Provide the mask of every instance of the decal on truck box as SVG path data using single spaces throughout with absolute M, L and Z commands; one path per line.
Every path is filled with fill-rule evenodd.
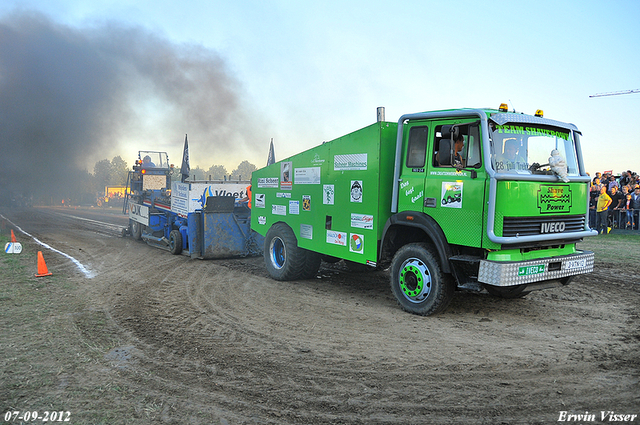
M 374 216 L 370 215 L 351 213 L 351 227 L 359 228 L 364 229 L 373 229 Z
M 300 237 L 306 239 L 313 239 L 313 226 L 311 225 L 305 224 L 301 224 L 300 227 Z
M 360 154 L 334 155 L 334 171 L 353 170 L 367 170 L 368 163 L 367 162 L 367 153 Z
M 299 201 L 297 200 L 291 200 L 293 201 L 289 201 L 289 214 L 295 215 L 299 215 Z
M 286 216 L 286 209 L 287 211 L 286 205 L 272 205 L 272 214 L 277 215 L 281 215 Z
M 296 168 L 294 171 L 294 178 L 295 184 L 321 184 L 321 171 L 321 167 L 309 167 L 307 168 Z
M 281 162 L 280 185 L 280 190 L 292 190 L 292 178 L 291 174 L 292 166 L 292 161 Z
M 339 232 L 331 230 L 327 230 L 326 237 L 326 241 L 327 243 L 332 244 L 343 246 L 347 246 L 347 234 L 344 232 Z
M 350 235 L 349 242 L 349 248 L 350 252 L 352 252 L 362 254 L 364 253 L 364 243 L 363 241 L 364 237 L 363 235 L 351 233 Z
M 258 188 L 278 188 L 279 183 L 279 179 L 276 177 L 272 177 L 274 178 L 258 178 Z
M 352 180 L 351 182 L 350 195 L 350 200 L 351 202 L 355 202 L 362 203 L 363 191 L 363 184 L 362 180 Z
M 332 184 L 330 185 L 323 185 L 323 204 L 326 205 L 334 205 L 334 185 Z

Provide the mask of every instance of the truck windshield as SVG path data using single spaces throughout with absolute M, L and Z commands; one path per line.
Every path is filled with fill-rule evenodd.
M 145 168 L 162 168 L 169 169 L 168 156 L 166 152 L 144 151 L 139 151 L 139 159 L 144 169 Z
M 502 125 L 492 124 L 491 131 L 491 145 L 492 149 L 491 156 L 493 169 L 499 173 L 531 174 L 542 170 L 549 169 L 549 162 L 552 166 L 562 160 L 566 163 L 568 176 L 579 175 L 577 156 L 574 141 L 571 132 L 565 129 L 547 126 L 523 125 Z M 536 163 L 540 166 L 531 168 Z

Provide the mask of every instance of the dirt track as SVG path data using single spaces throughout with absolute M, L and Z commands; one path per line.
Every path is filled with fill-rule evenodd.
M 391 295 L 386 272 L 357 275 L 338 265 L 323 264 L 317 279 L 281 283 L 268 278 L 261 258 L 214 261 L 191 260 L 118 235 L 118 229 L 60 214 L 81 214 L 98 221 L 124 224 L 122 216 L 35 208 L 28 211 L 3 210 L 4 216 L 33 236 L 70 255 L 89 268 L 96 276 L 87 279 L 70 260 L 54 253 L 48 254 L 48 269 L 81 283 L 79 296 L 104 315 L 108 330 L 126 343 L 103 353 L 108 374 L 136 391 L 152 395 L 165 407 L 149 418 L 149 423 L 258 424 L 383 423 L 475 424 L 556 423 L 562 411 L 578 414 L 608 412 L 640 414 L 640 276 L 635 269 L 611 269 L 598 262 L 594 274 L 579 277 L 568 287 L 535 292 L 520 300 L 501 300 L 482 294 L 458 292 L 446 313 L 432 317 L 421 317 L 402 312 Z M 88 374 L 81 379 L 96 382 L 106 377 Z M 89 340 L 110 337 L 86 332 Z

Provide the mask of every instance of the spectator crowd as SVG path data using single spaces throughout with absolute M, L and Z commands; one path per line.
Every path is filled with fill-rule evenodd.
M 593 179 L 590 188 L 590 210 L 589 219 L 591 228 L 605 234 L 609 232 L 612 228 L 638 230 L 640 207 L 640 176 L 636 173 L 628 170 L 621 173 L 619 177 L 614 176 L 611 172 L 597 173 Z

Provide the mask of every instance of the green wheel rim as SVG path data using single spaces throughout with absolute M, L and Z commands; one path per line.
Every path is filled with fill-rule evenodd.
M 414 303 L 419 303 L 425 301 L 428 297 L 431 291 L 431 276 L 425 263 L 417 258 L 410 258 L 405 261 L 402 266 L 399 273 L 399 283 L 402 293 L 407 300 Z

